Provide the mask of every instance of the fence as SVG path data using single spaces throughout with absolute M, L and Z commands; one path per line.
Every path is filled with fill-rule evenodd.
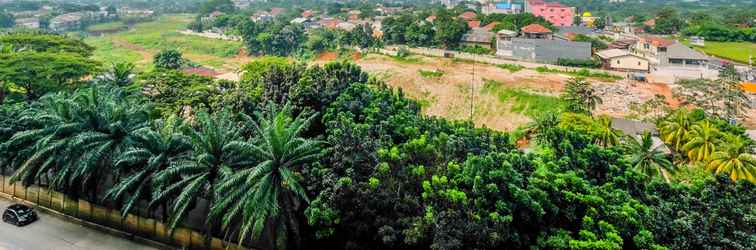
M 36 206 L 43 207 L 75 218 L 117 230 L 130 236 L 135 236 L 165 244 L 178 248 L 199 249 L 208 249 L 205 245 L 204 233 L 184 227 L 177 228 L 170 235 L 167 225 L 155 219 L 132 214 L 122 217 L 120 210 L 97 205 L 83 199 L 73 199 L 61 193 L 37 186 L 25 187 L 19 183 L 10 184 L 8 176 L 0 175 L 0 192 L 12 197 L 24 200 Z M 210 249 L 244 249 L 234 244 L 230 244 L 218 238 L 212 238 Z M 147 213 L 146 209 L 137 209 L 139 213 Z

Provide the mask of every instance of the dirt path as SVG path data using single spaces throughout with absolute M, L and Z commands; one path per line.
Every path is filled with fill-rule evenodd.
M 138 45 L 130 43 L 124 39 L 119 38 L 111 37 L 111 41 L 115 46 L 131 50 L 141 55 L 142 56 L 142 60 L 138 61 L 137 64 L 147 64 L 151 63 L 153 56 L 153 52 L 151 52 L 144 48 Z

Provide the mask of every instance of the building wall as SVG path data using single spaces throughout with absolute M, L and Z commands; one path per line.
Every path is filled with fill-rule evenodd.
M 587 60 L 591 59 L 591 44 L 586 42 L 576 42 L 557 40 L 529 39 L 518 38 L 513 38 L 512 43 L 513 57 L 531 61 L 553 63 L 560 59 L 568 59 Z
M 648 71 L 649 67 L 648 61 L 637 57 L 628 55 L 628 56 L 617 57 L 610 59 L 610 65 L 609 63 L 611 69 L 625 70 L 638 71 Z
M 572 7 L 550 3 L 543 4 L 536 2 L 532 2 L 526 1 L 526 6 L 525 11 L 531 13 L 536 16 L 540 16 L 544 18 L 551 23 L 556 26 L 573 26 L 573 19 L 575 15 L 575 11 Z

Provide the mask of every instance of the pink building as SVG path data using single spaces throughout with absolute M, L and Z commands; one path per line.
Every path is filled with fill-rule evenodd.
M 556 26 L 572 26 L 573 22 L 573 19 L 575 15 L 575 11 L 572 7 L 566 6 L 558 2 L 546 2 L 542 0 L 525 0 L 525 12 L 531 13 L 536 16 L 540 16 L 542 17 Z

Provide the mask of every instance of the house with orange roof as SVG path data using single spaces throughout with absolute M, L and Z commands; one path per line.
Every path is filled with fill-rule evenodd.
M 459 18 L 464 19 L 462 20 L 468 21 L 477 19 L 477 15 L 475 12 L 469 11 L 467 11 L 459 15 Z
M 428 16 L 428 17 L 424 19 L 428 22 L 432 23 L 436 20 L 437 16 L 433 15 L 430 15 L 432 16 Z
M 522 33 L 525 38 L 534 39 L 551 39 L 552 37 L 553 32 L 549 29 L 545 27 L 542 25 L 536 23 L 532 23 L 534 24 L 531 24 L 521 28 Z
M 481 29 L 487 30 L 488 31 L 492 31 L 495 27 L 495 26 L 499 24 L 498 22 L 493 22 L 488 24 L 487 24 L 481 27 Z
M 470 29 L 475 29 L 480 27 L 480 23 L 482 23 L 478 20 L 469 20 L 471 21 L 467 21 L 467 24 Z
M 305 18 L 309 18 L 313 16 L 313 11 L 309 10 L 306 10 L 302 12 L 301 16 Z
M 631 52 L 636 55 L 647 58 L 652 65 L 663 66 L 680 66 L 685 67 L 692 66 L 694 67 L 703 66 L 707 64 L 711 58 L 679 42 L 655 36 L 641 36 L 636 44 L 631 48 Z

